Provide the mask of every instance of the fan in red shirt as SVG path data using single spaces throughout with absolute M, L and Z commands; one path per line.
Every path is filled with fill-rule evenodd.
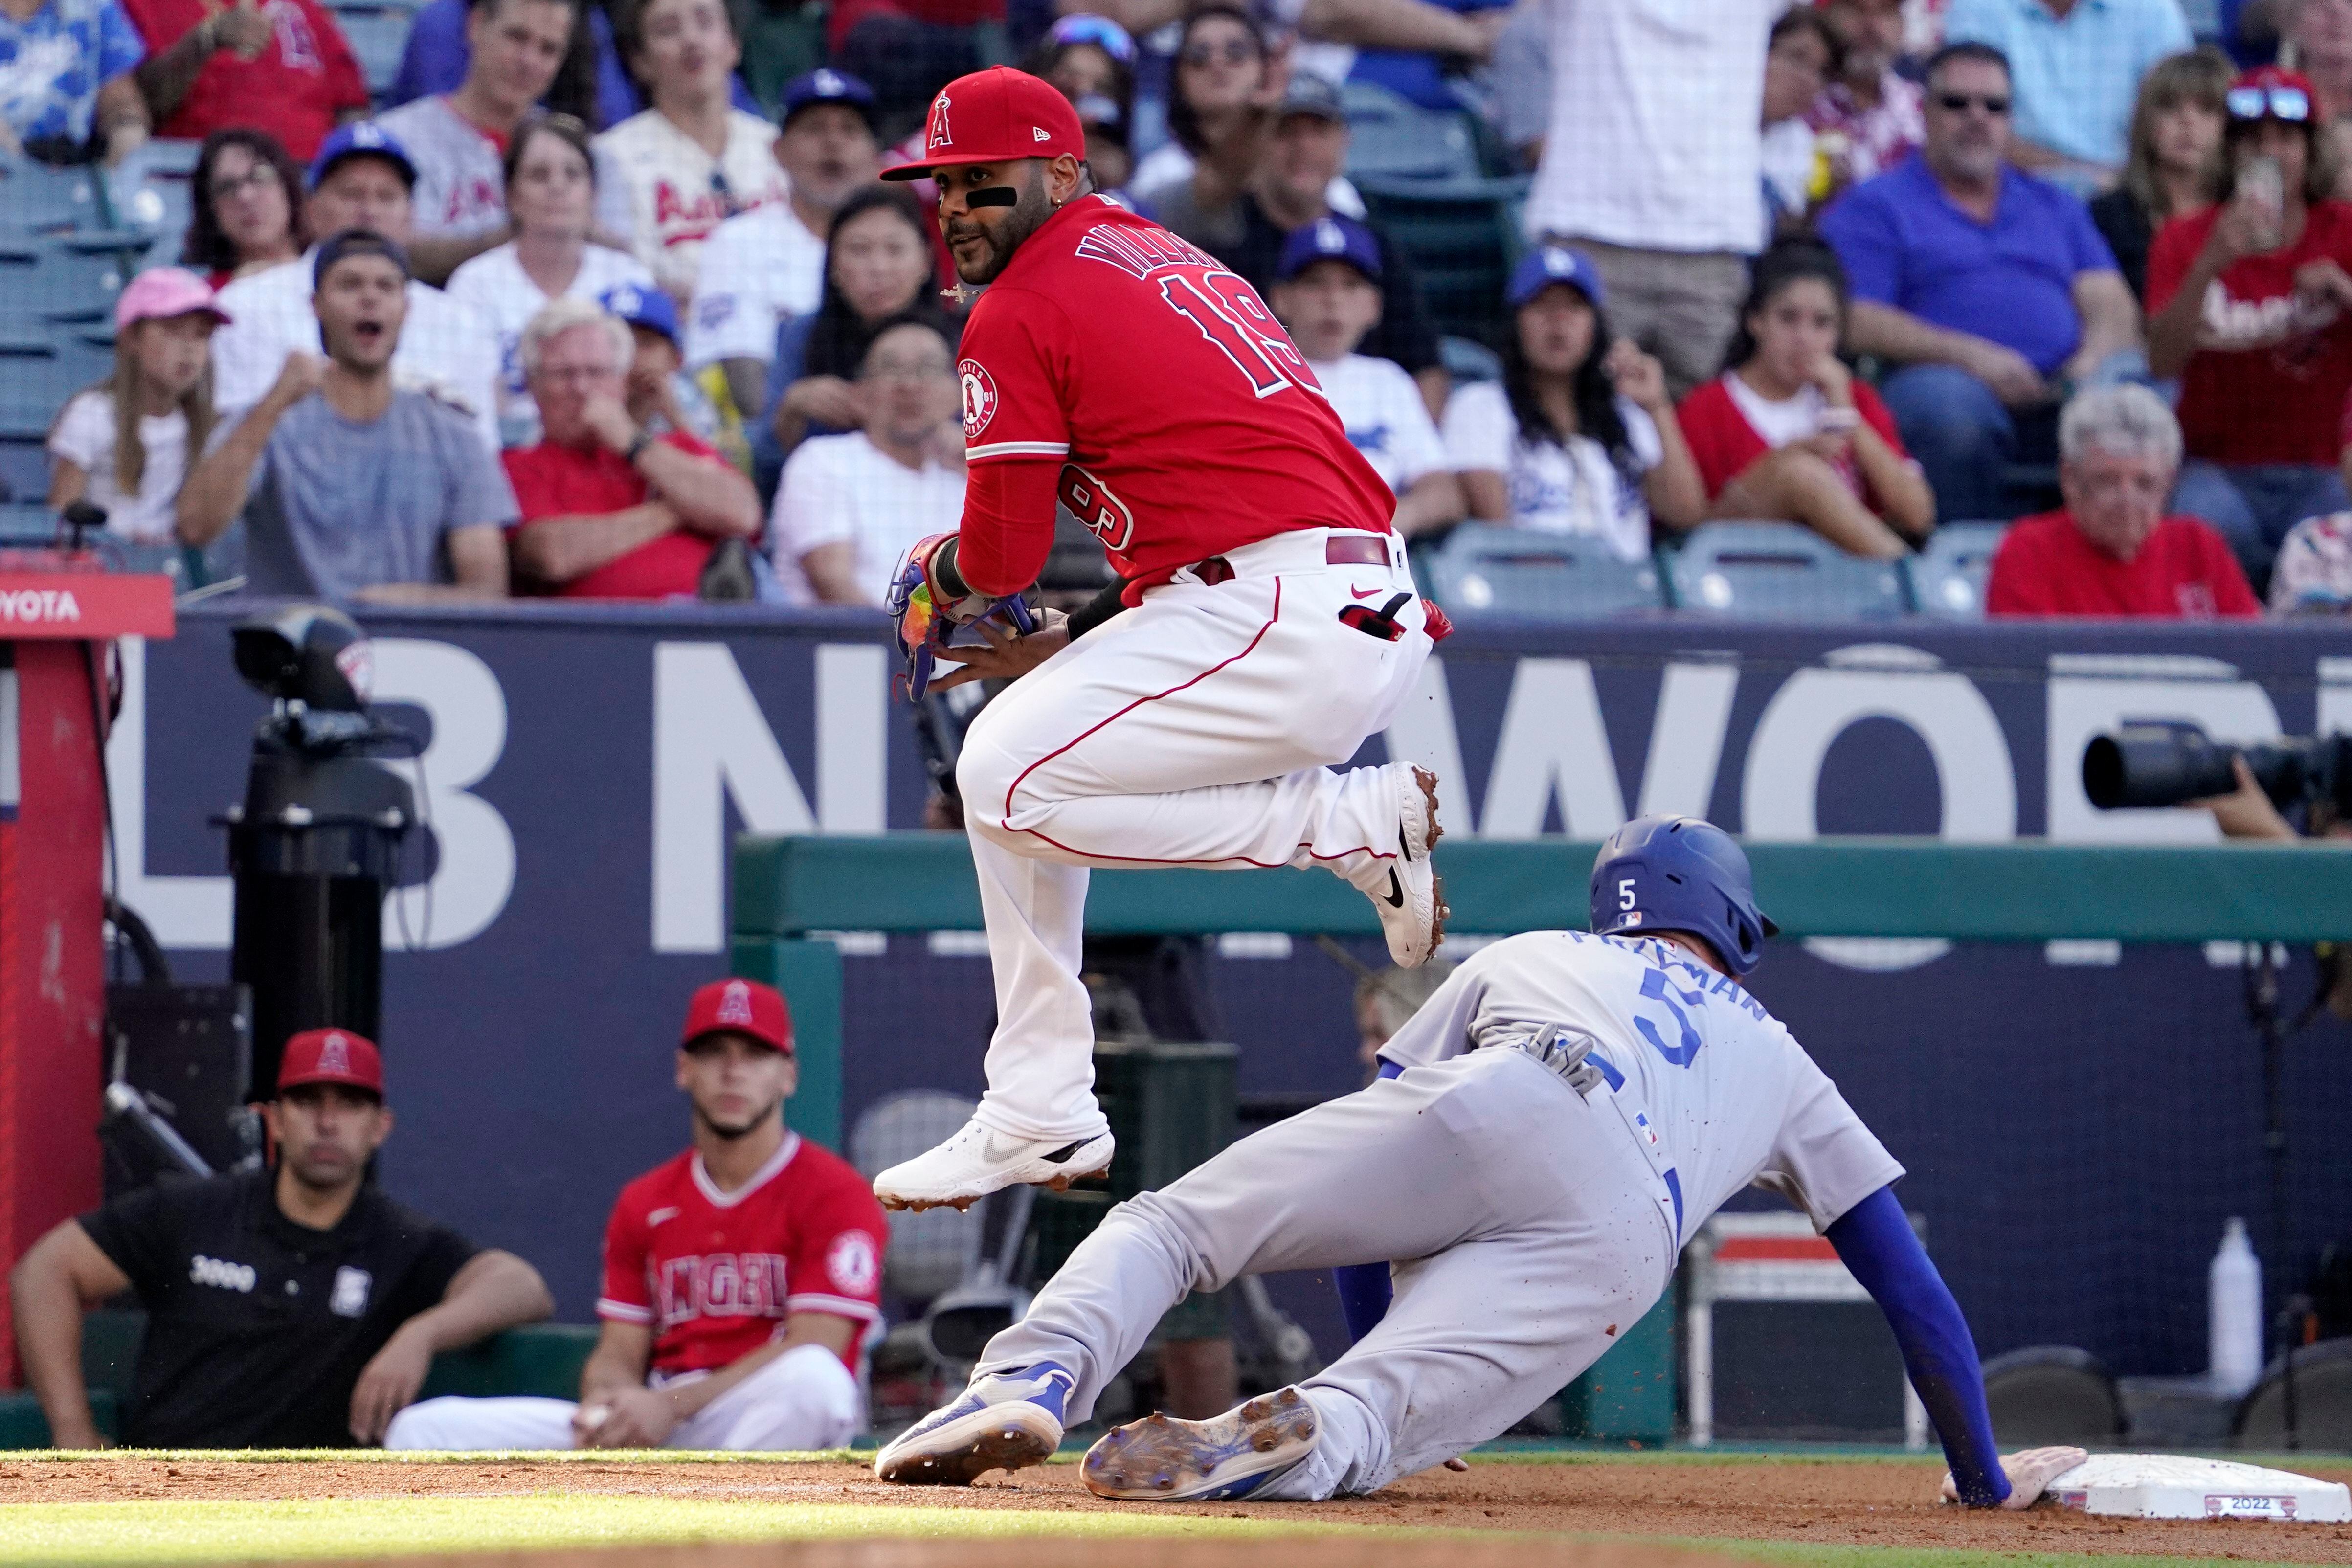
M 2062 510 L 2021 520 L 2010 528 L 1993 559 L 1985 599 L 1990 616 L 2138 616 L 2196 619 L 2260 616 L 2262 609 L 2231 551 L 2217 531 L 2196 518 L 2163 515 L 2179 462 L 2180 434 L 2171 413 L 2152 391 L 2137 385 L 2083 392 L 2068 405 L 2060 422 Z
M 989 1089 L 971 1123 L 943 1145 L 877 1178 L 887 1206 L 962 1205 L 1012 1183 L 1059 1184 L 1108 1169 L 1113 1142 L 1091 1089 L 1091 1005 L 1076 973 L 1089 866 L 1325 867 L 1371 898 L 1400 965 L 1421 964 L 1441 937 L 1444 909 L 1428 856 L 1437 836 L 1435 776 L 1405 762 L 1338 772 L 1402 704 L 1443 623 L 1414 594 L 1388 489 L 1354 448 L 1307 363 L 1250 285 L 1190 243 L 1091 192 L 1082 125 L 1066 99 L 1040 79 L 996 67 L 953 80 L 930 104 L 921 159 L 885 171 L 885 178 L 935 180 L 942 227 L 963 284 L 985 287 L 965 329 L 959 368 L 970 479 L 960 531 L 921 542 L 902 567 L 890 605 L 922 679 L 945 626 L 966 626 L 1034 584 L 1051 548 L 1057 500 L 1097 534 L 1122 582 L 1091 606 L 1015 638 L 987 626 L 988 645 L 945 651 L 964 667 L 940 682 L 1019 677 L 972 721 L 957 769 L 997 984 L 1000 1020 L 986 1061 Z
M 501 457 L 520 511 L 511 547 L 518 574 L 562 595 L 603 598 L 694 596 L 718 541 L 757 534 L 761 520 L 753 486 L 710 447 L 681 430 L 654 437 L 622 400 L 635 343 L 629 322 L 596 304 L 564 298 L 548 304 L 526 327 L 519 350 L 545 433 L 540 445 Z M 658 291 L 624 288 L 608 295 L 615 309 L 676 335 L 675 310 Z
M 341 121 L 367 113 L 370 92 L 350 45 L 331 15 L 314 0 L 123 0 L 150 53 L 134 73 L 160 137 L 199 141 L 217 129 L 255 128 L 273 134 L 299 162 L 309 163 L 328 133 Z
M 2189 458 L 2175 505 L 2213 521 L 2256 575 L 2265 575 L 2281 539 L 2302 518 L 2343 510 L 2347 500 L 2337 469 L 2337 416 L 2352 388 L 2352 204 L 2331 198 L 2336 176 L 2309 81 L 2294 72 L 2265 68 L 2242 76 L 2226 95 L 2223 202 L 2170 220 L 2154 239 L 2147 268 L 2149 363 L 2156 375 L 2181 377 L 2179 409 Z
M 1677 420 L 1716 518 L 1774 519 L 1799 522 L 1854 554 L 1881 558 L 1900 557 L 1934 524 L 1935 499 L 1917 464 L 1909 458 L 1891 414 L 1868 384 L 1855 380 L 1839 356 L 1848 309 L 1847 281 L 1834 253 L 1815 240 L 1779 241 L 1756 261 L 1749 292 L 1722 375 L 1695 390 L 1677 409 Z
M 601 1299 L 602 1336 L 583 1372 L 581 1403 L 539 1398 L 436 1398 L 402 1411 L 386 1440 L 389 1447 L 459 1449 L 656 1447 L 803 1450 L 844 1446 L 863 1425 L 856 1370 L 878 1310 L 887 1220 L 853 1167 L 784 1127 L 782 1109 L 797 1083 L 789 1014 L 781 994 L 759 983 L 732 978 L 706 984 L 691 999 L 677 1055 L 677 1081 L 693 1103 L 693 1147 L 624 1187 L 607 1226 Z

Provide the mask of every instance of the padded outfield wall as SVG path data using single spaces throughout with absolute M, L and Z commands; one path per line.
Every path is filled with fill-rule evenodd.
M 622 1180 L 675 1151 L 684 1125 L 668 1082 L 668 1047 L 686 991 L 725 966 L 728 842 L 734 830 L 866 832 L 919 826 L 924 784 L 906 711 L 888 701 L 892 657 L 870 616 L 703 608 L 577 612 L 540 606 L 373 616 L 379 698 L 396 720 L 428 731 L 434 873 L 389 909 L 385 1046 L 401 1125 L 383 1165 L 396 1194 L 541 1264 L 567 1319 L 587 1317 L 605 1206 Z M 2201 813 L 2095 815 L 2079 795 L 2081 742 L 2122 717 L 2189 717 L 2229 736 L 2352 728 L 2352 637 L 2332 627 L 1967 626 L 1913 622 L 1800 628 L 1664 621 L 1464 632 L 1450 641 L 1386 744 L 1441 767 L 1449 835 L 1598 837 L 1639 810 L 1692 810 L 1759 838 L 1853 833 L 2198 840 L 2213 833 Z M 1990 1353 L 2035 1342 L 2083 1344 L 2127 1373 L 2196 1370 L 2204 1361 L 2204 1268 L 2228 1215 L 2264 1215 L 2258 1074 L 2231 949 L 1820 941 L 1780 946 L 1756 984 L 1914 1173 L 1903 1188 Z M 172 642 L 126 647 L 126 707 L 111 749 L 122 897 L 156 926 L 184 979 L 225 973 L 230 898 L 216 815 L 240 795 L 250 728 L 264 708 L 229 667 L 229 607 L 195 606 Z M 976 1091 L 991 998 L 984 956 L 966 933 L 849 940 L 845 1096 L 848 1116 L 888 1091 L 923 1084 Z M 1339 1094 L 1357 1081 L 1347 974 L 1308 942 L 1252 933 L 1219 943 L 1212 984 L 1247 1091 Z M 2325 1021 L 2290 1048 L 2299 1249 L 2352 1230 L 2352 1030 Z M 2307 953 L 2288 980 L 2291 998 L 2309 989 Z

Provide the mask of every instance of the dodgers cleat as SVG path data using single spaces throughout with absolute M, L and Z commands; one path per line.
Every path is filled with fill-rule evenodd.
M 1159 1415 L 1113 1429 L 1089 1448 L 1081 1464 L 1082 1479 L 1093 1493 L 1108 1499 L 1133 1500 L 1220 1500 L 1247 1497 L 1304 1461 L 1314 1450 L 1318 1431 L 1314 1408 L 1296 1387 L 1286 1387 L 1208 1421 L 1181 1421 Z
M 1427 961 L 1442 940 L 1449 910 L 1444 901 L 1442 880 L 1435 873 L 1430 854 L 1444 832 L 1437 819 L 1437 780 L 1433 773 L 1417 765 L 1399 763 L 1388 765 L 1398 776 L 1400 794 L 1399 856 L 1381 868 L 1380 879 L 1362 888 L 1377 910 L 1393 963 L 1400 968 L 1417 968 Z
M 885 1208 L 919 1211 L 945 1205 L 961 1210 L 992 1193 L 1014 1184 L 1036 1184 L 1065 1192 L 1073 1182 L 1106 1173 L 1113 1158 L 1114 1139 L 1108 1131 L 1089 1138 L 1030 1140 L 1001 1132 L 972 1121 L 950 1140 L 920 1156 L 885 1170 L 874 1180 L 874 1193 Z
M 913 1485 L 967 1485 L 992 1469 L 1013 1470 L 1044 1462 L 1055 1453 L 1062 1439 L 1065 1399 L 1075 1385 L 1075 1376 L 1056 1363 L 1043 1363 L 1015 1371 L 975 1379 L 961 1397 L 916 1424 L 877 1454 L 874 1470 L 881 1480 Z

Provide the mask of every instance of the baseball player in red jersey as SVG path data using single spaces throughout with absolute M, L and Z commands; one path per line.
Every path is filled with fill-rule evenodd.
M 603 1333 L 583 1373 L 580 1403 L 545 1398 L 438 1398 L 410 1406 L 392 1422 L 387 1447 L 473 1450 L 650 1447 L 806 1450 L 845 1445 L 864 1425 L 856 1373 L 866 1334 L 877 1322 L 887 1221 L 853 1167 L 784 1127 L 782 1110 L 797 1081 L 789 1017 L 782 995 L 760 983 L 729 979 L 703 986 L 692 998 L 677 1057 L 677 1083 L 693 1103 L 694 1146 L 624 1187 L 607 1227 L 600 1301 Z
M 989 1087 L 972 1122 L 940 1148 L 881 1173 L 874 1188 L 887 1207 L 961 1205 L 1015 1182 L 1058 1185 L 1108 1167 L 1114 1144 L 1092 1090 L 1089 997 L 1077 973 L 1089 867 L 1324 867 L 1371 897 L 1397 963 L 1419 965 L 1440 940 L 1444 910 L 1428 855 L 1438 835 L 1434 778 L 1405 763 L 1339 771 L 1401 706 L 1444 622 L 1414 595 L 1390 490 L 1355 450 L 1306 362 L 1250 285 L 1184 239 L 1089 191 L 1081 124 L 1067 100 L 1039 79 L 997 67 L 954 80 L 929 106 L 924 156 L 883 176 L 935 180 L 943 232 L 964 285 L 985 286 L 965 328 L 960 366 L 970 480 L 960 531 L 915 546 L 892 595 L 904 641 L 929 626 L 923 652 L 963 662 L 945 681 L 1018 676 L 975 720 L 957 766 L 994 969 L 1000 1020 L 985 1061 Z M 1051 547 L 1057 500 L 1097 534 L 1122 583 L 1097 604 L 1015 637 L 982 621 L 985 647 L 940 647 L 941 626 L 971 623 L 1034 582 Z

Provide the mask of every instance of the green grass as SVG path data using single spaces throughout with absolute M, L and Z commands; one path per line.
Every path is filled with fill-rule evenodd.
M 153 1568 L 226 1562 L 407 1555 L 452 1551 L 488 1552 L 608 1546 L 856 1538 L 1258 1539 L 1333 1534 L 1374 1537 L 1489 1534 L 1146 1510 L 1109 1513 L 682 1500 L 626 1496 L 540 1494 L 530 1496 L 257 1501 L 146 1500 L 105 1503 L 26 1504 L 0 1510 L 0 1563 L 62 1568 Z M 2221 1568 L 2216 1560 L 1849 1546 L 1713 1539 L 1652 1542 L 1769 1562 L 1845 1568 Z

